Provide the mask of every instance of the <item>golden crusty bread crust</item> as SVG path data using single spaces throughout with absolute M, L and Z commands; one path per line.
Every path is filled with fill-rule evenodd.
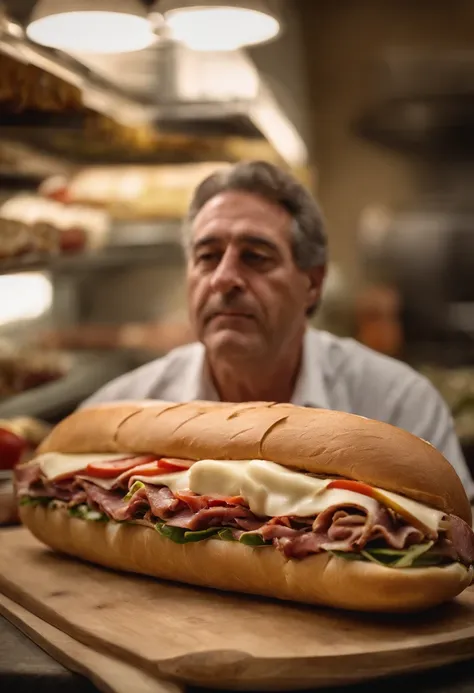
M 96 453 L 114 452 L 147 453 L 187 459 L 267 459 L 288 467 L 324 475 L 338 475 L 402 494 L 450 514 L 455 514 L 471 525 L 472 519 L 470 504 L 462 484 L 452 465 L 430 444 L 403 430 L 388 424 L 341 412 L 308 409 L 287 404 L 261 403 L 228 404 L 195 401 L 181 404 L 148 401 L 144 402 L 117 402 L 77 411 L 58 424 L 42 445 L 39 452 Z
M 323 553 L 298 561 L 287 561 L 280 552 L 272 548 L 265 549 L 253 548 L 236 543 L 212 540 L 197 543 L 177 544 L 161 536 L 151 528 L 114 522 L 96 523 L 70 517 L 65 509 L 50 510 L 40 506 L 21 506 L 20 511 L 22 521 L 38 539 L 55 550 L 110 568 L 222 590 L 244 592 L 281 599 L 361 611 L 406 612 L 428 608 L 453 598 L 460 593 L 470 584 L 472 572 L 457 563 L 445 567 L 410 569 L 391 569 L 367 562 L 349 561 Z

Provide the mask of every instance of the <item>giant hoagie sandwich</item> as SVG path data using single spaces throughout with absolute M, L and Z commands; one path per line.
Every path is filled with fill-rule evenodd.
M 470 505 L 462 485 L 451 465 L 429 444 L 398 428 L 349 414 L 264 403 L 245 404 L 121 402 L 78 411 L 60 423 L 43 443 L 36 458 L 15 471 L 21 518 L 34 535 L 53 549 L 112 568 L 198 585 L 350 609 L 374 611 L 401 611 L 422 609 L 455 597 L 470 584 L 473 572 L 474 540 Z

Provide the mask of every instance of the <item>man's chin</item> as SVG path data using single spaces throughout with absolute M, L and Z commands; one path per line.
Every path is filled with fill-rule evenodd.
M 203 341 L 208 353 L 224 358 L 238 358 L 247 359 L 252 356 L 256 356 L 262 351 L 262 344 L 257 335 L 238 332 L 234 330 L 220 330 L 206 335 Z

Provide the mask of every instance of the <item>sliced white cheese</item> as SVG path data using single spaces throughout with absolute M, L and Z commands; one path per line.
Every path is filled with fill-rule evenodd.
M 397 512 L 411 522 L 426 529 L 431 533 L 436 534 L 445 513 L 436 509 L 431 508 L 416 501 L 409 499 L 398 494 L 380 489 L 377 489 L 377 498 L 383 503 Z
M 201 495 L 210 495 L 232 497 L 241 495 L 243 483 L 248 471 L 249 461 L 229 461 L 201 460 L 193 464 L 189 471 L 189 476 L 190 490 Z
M 105 478 L 95 477 L 81 474 L 77 474 L 77 478 L 88 482 L 100 487 L 105 490 L 111 490 L 116 483 L 118 477 L 110 478 Z
M 74 454 L 46 453 L 35 458 L 36 463 L 39 463 L 42 473 L 49 481 L 53 481 L 58 478 L 74 475 L 86 470 L 88 465 L 97 463 L 121 460 L 127 457 L 127 454 Z
M 189 471 L 183 471 L 181 472 L 176 472 L 154 476 L 138 475 L 131 477 L 129 481 L 129 489 L 137 481 L 158 486 L 166 486 L 173 492 L 188 490 L 190 490 L 189 475 Z

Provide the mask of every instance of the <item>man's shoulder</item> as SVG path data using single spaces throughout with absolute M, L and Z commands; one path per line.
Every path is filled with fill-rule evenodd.
M 311 337 L 315 360 L 319 356 L 329 400 L 332 408 L 338 408 L 384 421 L 410 429 L 405 420 L 416 419 L 419 415 L 418 408 L 439 410 L 445 406 L 439 394 L 430 381 L 408 364 L 377 352 L 350 338 L 343 338 L 321 331 L 313 331 Z
M 125 399 L 163 399 L 172 401 L 176 399 L 182 399 L 182 393 L 186 393 L 186 382 L 195 380 L 195 375 L 201 367 L 202 362 L 203 348 L 200 343 L 194 342 L 174 349 L 164 356 L 153 360 L 123 375 L 109 383 L 102 388 L 84 403 L 88 405 L 106 401 L 111 401 Z
M 354 378 L 358 380 L 375 377 L 378 381 L 371 381 L 369 385 L 386 387 L 388 382 L 397 381 L 409 382 L 420 381 L 428 382 L 426 378 L 409 365 L 392 357 L 380 353 L 349 337 L 340 337 L 321 330 L 310 329 L 315 354 L 319 353 L 322 358 L 324 371 L 327 376 Z

